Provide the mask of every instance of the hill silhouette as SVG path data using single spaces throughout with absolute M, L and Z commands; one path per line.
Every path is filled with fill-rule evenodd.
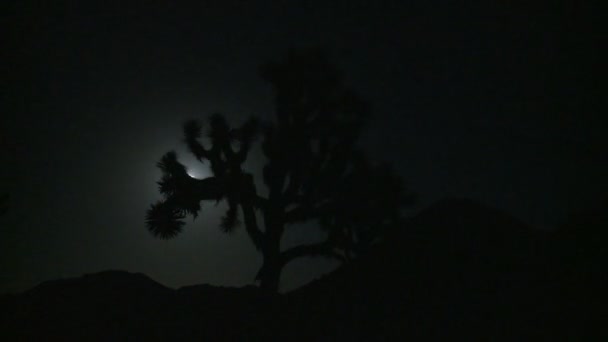
M 454 199 L 441 201 L 431 206 L 409 221 L 407 229 L 397 231 L 367 256 L 348 265 L 337 272 L 291 294 L 302 306 L 311 303 L 309 310 L 318 311 L 328 316 L 343 317 L 341 332 L 350 338 L 359 337 L 377 339 L 409 337 L 416 338 L 485 337 L 512 339 L 522 335 L 536 334 L 534 322 L 543 306 L 535 288 L 539 283 L 540 258 L 535 257 L 543 243 L 542 236 L 521 222 L 504 213 L 469 200 Z M 319 325 L 332 320 L 319 318 Z M 320 303 L 323 307 L 311 307 Z M 335 288 L 341 291 L 326 291 Z M 325 307 L 326 302 L 334 303 Z
M 184 287 L 176 290 L 164 286 L 140 273 L 131 273 L 123 271 L 105 271 L 80 277 L 45 282 L 19 295 L 6 296 L 0 300 L 2 307 L 2 334 L 29 340 L 43 340 L 58 336 L 63 340 L 122 340 L 134 337 L 151 340 L 194 339 L 202 337 L 223 338 L 230 335 L 232 331 L 217 328 L 229 318 L 234 322 L 239 322 L 241 317 L 247 317 L 243 309 L 258 291 L 254 286 L 239 289 L 201 285 Z M 230 318 L 235 310 L 241 316 Z
M 174 290 L 163 286 L 143 275 L 117 271 L 104 272 L 71 279 L 47 282 L 21 294 L 1 298 L 3 334 L 14 334 L 19 338 L 40 339 L 59 337 L 66 339 L 121 340 L 135 337 L 148 340 L 245 339 L 290 340 L 358 340 L 436 339 L 460 337 L 502 340 L 597 337 L 592 321 L 603 317 L 591 311 L 597 309 L 603 283 L 595 276 L 586 278 L 584 271 L 563 271 L 562 264 L 571 259 L 562 249 L 568 247 L 562 231 L 552 234 L 536 231 L 509 215 L 470 200 L 453 199 L 437 202 L 407 221 L 401 229 L 392 232 L 363 256 L 291 293 L 273 296 L 262 294 L 256 287 L 232 288 L 197 285 Z M 575 260 L 579 266 L 587 262 L 579 258 Z

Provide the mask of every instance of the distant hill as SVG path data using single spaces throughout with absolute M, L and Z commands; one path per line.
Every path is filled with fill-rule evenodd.
M 450 199 L 437 202 L 409 220 L 404 228 L 394 232 L 365 256 L 312 283 L 289 294 L 292 315 L 312 318 L 308 331 L 311 338 L 332 331 L 337 339 L 396 340 L 404 338 L 443 340 L 456 337 L 487 340 L 574 339 L 597 338 L 597 328 L 603 326 L 608 316 L 597 312 L 607 287 L 606 279 L 589 278 L 584 266 L 597 263 L 595 259 L 583 258 L 576 272 L 562 272 L 568 258 L 559 258 L 565 249 L 572 249 L 571 242 L 558 233 L 552 234 L 535 230 L 504 212 L 467 199 Z M 597 214 L 592 221 L 598 225 Z
M 466 338 L 478 340 L 597 339 L 593 321 L 605 317 L 591 311 L 600 307 L 600 297 L 607 287 L 597 276 L 587 277 L 582 265 L 597 264 L 583 258 L 576 259 L 577 270 L 563 271 L 562 265 L 573 258 L 562 250 L 568 247 L 566 236 L 571 236 L 570 228 L 551 235 L 534 230 L 508 214 L 469 200 L 453 199 L 437 202 L 406 222 L 404 227 L 391 233 L 364 256 L 309 284 L 288 294 L 272 297 L 263 297 L 255 287 L 229 288 L 200 285 L 185 287 L 175 290 L 167 288 L 140 274 L 112 271 L 44 283 L 20 295 L 0 297 L 0 334 L 15 334 L 23 339 L 44 340 L 53 337 L 75 340 L 122 340 L 136 337 L 143 340 L 246 340 L 335 341 L 401 340 L 408 338 L 417 340 Z
M 541 334 L 535 324 L 544 304 L 538 296 L 540 260 L 537 256 L 544 244 L 542 235 L 509 215 L 468 200 L 443 200 L 422 211 L 408 222 L 406 227 L 394 232 L 366 256 L 321 279 L 290 294 L 298 304 L 294 311 L 301 310 L 300 306 L 323 313 L 312 315 L 318 318 L 317 326 L 335 324 L 335 317 L 340 317 L 341 337 L 354 338 L 363 336 L 367 339 L 396 339 L 401 337 L 442 339 L 457 336 L 499 339 L 520 336 L 524 334 Z
M 218 339 L 235 333 L 227 329 L 229 323 L 241 322 L 240 317 L 245 317 L 244 309 L 257 293 L 257 288 L 227 288 L 205 285 L 185 287 L 177 290 L 168 288 L 139 273 L 131 273 L 123 271 L 106 271 L 77 278 L 64 279 L 45 282 L 19 295 L 6 296 L 0 299 L 0 336 L 5 336 L 29 340 L 47 340 L 59 337 L 63 340 L 99 340 L 108 341 L 125 340 L 131 337 L 147 340 L 192 340 L 204 337 Z M 226 329 L 220 329 L 224 324 Z

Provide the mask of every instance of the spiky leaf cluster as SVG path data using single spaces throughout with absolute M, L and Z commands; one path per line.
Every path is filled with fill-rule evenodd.
M 178 235 L 182 230 L 185 223 L 183 220 L 186 216 L 184 211 L 171 204 L 170 202 L 164 201 L 159 201 L 154 204 L 152 204 L 146 215 L 146 224 L 148 229 L 153 236 L 162 239 L 171 239 Z
M 166 238 L 174 237 L 180 232 L 183 225 L 182 219 L 189 215 L 196 218 L 201 208 L 200 201 L 209 200 L 220 201 L 224 198 L 228 200 L 228 209 L 221 222 L 220 229 L 227 233 L 233 232 L 240 222 L 238 218 L 238 209 L 240 198 L 243 192 L 242 183 L 239 179 L 243 177 L 241 166 L 246 159 L 258 131 L 258 122 L 255 118 L 248 119 L 239 129 L 231 129 L 221 114 L 215 114 L 210 117 L 206 134 L 209 144 L 207 148 L 200 140 L 203 136 L 203 126 L 201 122 L 196 120 L 187 121 L 183 126 L 184 141 L 192 154 L 201 162 L 210 164 L 213 176 L 203 180 L 194 179 L 187 174 L 185 166 L 179 162 L 175 152 L 167 152 L 156 165 L 162 170 L 162 176 L 158 183 L 159 191 L 163 196 L 164 200 L 153 205 L 148 212 L 147 220 L 149 229 L 155 236 Z

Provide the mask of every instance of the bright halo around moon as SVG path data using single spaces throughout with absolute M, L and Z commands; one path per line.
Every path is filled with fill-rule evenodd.
M 208 163 L 202 163 L 196 159 L 189 153 L 186 151 L 178 151 L 179 157 L 179 161 L 186 167 L 186 171 L 189 176 L 193 178 L 199 179 L 203 179 L 211 176 L 212 174 Z
M 201 179 L 205 178 L 209 176 L 207 171 L 200 167 L 189 167 L 191 166 L 187 167 L 187 173 L 190 177 L 194 178 Z
M 212 174 L 211 173 L 207 165 L 202 164 L 199 162 L 195 160 L 194 161 L 186 160 L 184 164 L 187 173 L 190 177 L 198 179 L 203 179 L 208 177 Z

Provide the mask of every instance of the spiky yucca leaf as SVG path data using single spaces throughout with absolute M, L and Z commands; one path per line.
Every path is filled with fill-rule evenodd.
M 195 193 L 185 193 L 180 195 L 176 200 L 179 204 L 179 208 L 184 214 L 192 215 L 195 220 L 198 216 L 198 214 L 201 209 L 201 204 L 200 206 L 201 198 Z
M 173 196 L 178 190 L 178 186 L 177 182 L 175 178 L 167 174 L 163 174 L 160 181 L 157 182 L 159 191 L 162 195 L 166 197 Z
M 240 223 L 238 219 L 238 207 L 235 203 L 231 203 L 226 213 L 221 220 L 220 228 L 222 232 L 230 234 L 233 233 Z
M 189 120 L 183 125 L 184 137 L 184 141 L 187 146 L 189 150 L 200 162 L 204 162 L 204 160 L 209 158 L 209 152 L 198 140 L 202 135 L 202 126 L 200 122 L 196 120 Z
M 158 201 L 149 208 L 146 214 L 146 224 L 149 232 L 156 237 L 164 240 L 173 238 L 181 232 L 185 223 L 182 220 L 185 216 L 183 212 L 166 201 Z
M 165 154 L 157 164 L 157 165 L 161 170 L 164 174 L 168 174 L 174 176 L 180 176 L 187 175 L 186 167 L 180 163 L 177 159 L 177 153 L 174 151 L 170 151 Z
M 243 163 L 246 159 L 253 143 L 257 137 L 260 129 L 260 125 L 258 120 L 254 117 L 250 117 L 239 129 L 233 131 L 235 139 L 239 142 L 240 146 L 237 156 L 239 163 Z

